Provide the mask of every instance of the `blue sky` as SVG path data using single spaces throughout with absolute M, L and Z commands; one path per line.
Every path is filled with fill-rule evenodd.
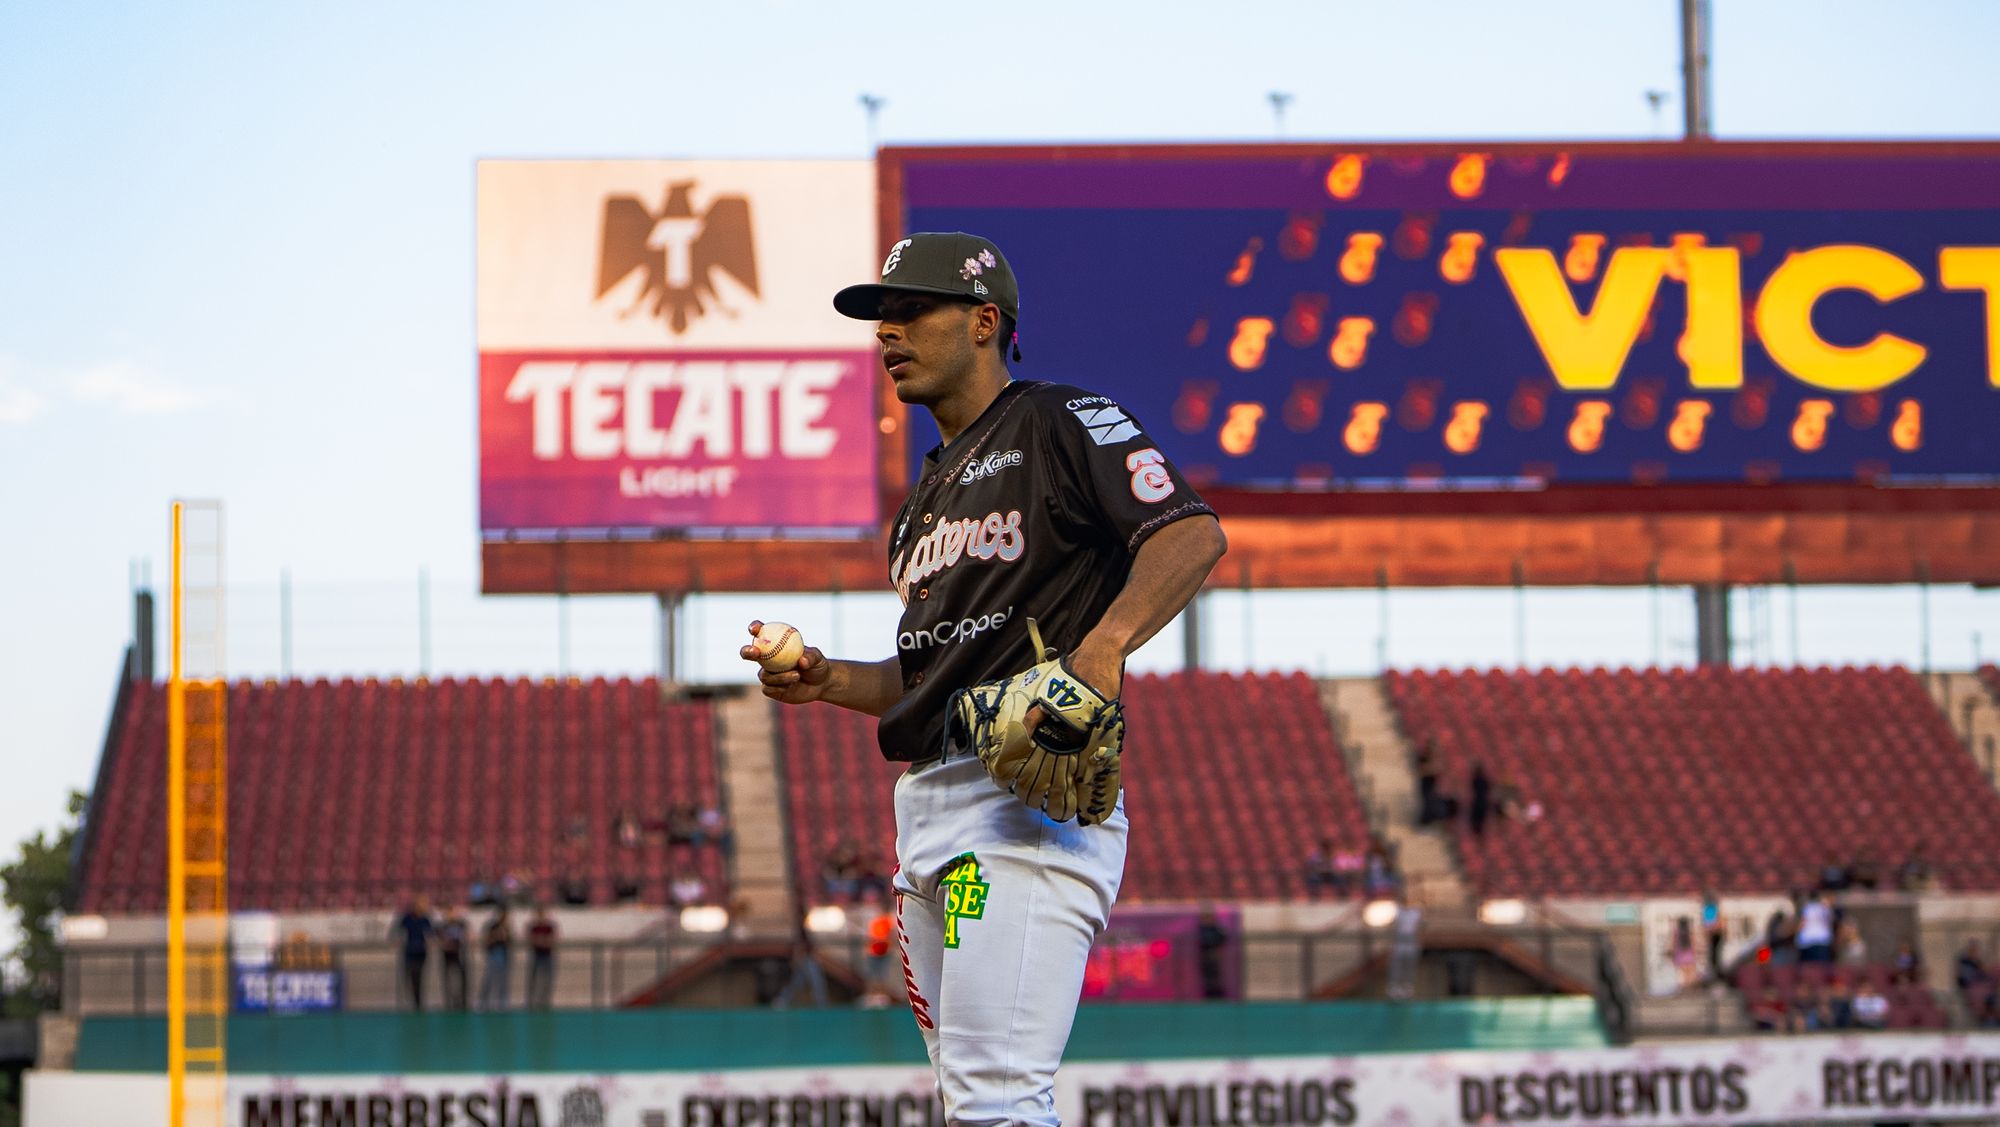
M 294 583 L 296 672 L 415 673 L 417 573 L 432 575 L 433 670 L 552 673 L 564 659 L 552 601 L 477 599 L 472 301 L 472 162 L 492 157 L 863 156 L 869 150 L 858 93 L 883 95 L 883 141 L 1269 140 L 1268 91 L 1290 91 L 1290 139 L 1645 138 L 1678 130 L 1679 51 L 1675 0 L 1434 0 L 1428 3 L 1234 3 L 1171 19 L 1173 7 L 1052 2 L 887 8 L 804 2 L 681 3 L 122 4 L 25 0 L 0 7 L 0 641 L 0 741 L 10 785 L 0 790 L 0 847 L 57 818 L 64 789 L 86 784 L 97 758 L 118 650 L 128 636 L 131 561 L 150 558 L 162 577 L 169 499 L 218 496 L 227 503 L 233 673 L 277 672 L 277 576 L 289 567 Z M 2000 5 L 1979 1 L 1715 0 L 1713 126 L 1724 137 L 2000 137 Z M 1367 594 L 1215 601 L 1209 651 L 1217 662 L 1340 671 L 1373 669 L 1380 604 Z M 1658 632 L 1646 592 L 1530 593 L 1528 659 L 1538 662 L 1685 660 L 1693 631 L 1680 593 L 1665 598 Z M 1512 662 L 1515 607 L 1510 594 L 1409 592 L 1390 600 L 1392 662 Z M 1922 642 L 1914 591 L 1803 593 L 1800 655 L 1809 661 L 1917 660 Z M 734 624 L 751 612 L 790 619 L 864 657 L 888 652 L 886 600 L 710 600 L 686 637 L 693 673 L 733 677 Z M 658 644 L 647 603 L 623 598 L 570 607 L 568 668 L 645 671 Z M 1934 660 L 1963 665 L 1977 629 L 2000 651 L 2000 596 L 1934 591 Z M 1758 637 L 1765 659 L 1790 660 L 1789 596 L 1776 593 Z M 1298 642 L 1282 627 L 1308 608 L 1337 630 Z M 1657 119 L 1643 98 L 1648 88 L 1674 93 Z M 1147 663 L 1170 661 L 1177 641 L 1166 635 Z

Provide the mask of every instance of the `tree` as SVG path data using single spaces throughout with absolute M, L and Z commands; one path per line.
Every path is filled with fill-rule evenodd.
M 21 844 L 19 857 L 0 869 L 6 908 L 15 915 L 21 939 L 9 955 L 21 972 L 5 1000 L 6 1016 L 29 1016 L 61 1006 L 62 955 L 56 931 L 64 893 L 70 881 L 71 853 L 87 798 L 82 792 L 70 792 L 66 821 L 51 838 L 40 831 Z

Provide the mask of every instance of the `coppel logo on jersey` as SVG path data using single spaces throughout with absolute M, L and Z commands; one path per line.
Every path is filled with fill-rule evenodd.
M 968 641 L 990 630 L 998 629 L 1011 618 L 1014 609 L 1011 605 L 1003 611 L 958 619 L 941 621 L 928 628 L 904 631 L 898 635 L 899 650 L 914 651 L 957 642 Z

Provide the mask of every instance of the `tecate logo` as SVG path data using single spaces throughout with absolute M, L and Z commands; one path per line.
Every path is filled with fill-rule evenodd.
M 958 480 L 961 485 L 971 484 L 984 478 L 992 476 L 1002 469 L 1021 465 L 1023 460 L 1022 452 L 1017 449 L 1001 452 L 993 452 L 967 466 Z
M 1011 605 L 1003 611 L 955 620 L 944 620 L 929 628 L 902 632 L 897 640 L 901 650 L 919 650 L 934 646 L 969 640 L 987 631 L 999 628 L 1011 617 L 1014 609 Z

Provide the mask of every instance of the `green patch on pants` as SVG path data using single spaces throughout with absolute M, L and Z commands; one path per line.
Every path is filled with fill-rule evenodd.
M 988 897 L 989 883 L 980 878 L 979 866 L 973 854 L 968 853 L 956 859 L 947 866 L 941 881 L 945 912 L 944 944 L 945 948 L 957 948 L 960 944 L 959 926 L 962 920 L 974 920 L 982 918 Z

